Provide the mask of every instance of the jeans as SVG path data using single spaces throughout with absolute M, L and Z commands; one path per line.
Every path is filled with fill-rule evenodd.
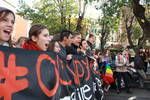
M 141 78 L 142 77 L 144 79 L 146 79 L 146 75 L 143 69 L 137 69 L 137 71 Z

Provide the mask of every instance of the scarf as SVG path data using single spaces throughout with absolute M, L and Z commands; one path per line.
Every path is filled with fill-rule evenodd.
M 23 46 L 24 49 L 29 50 L 33 50 L 42 51 L 42 49 L 36 44 L 37 43 L 30 40 L 26 42 L 25 42 Z

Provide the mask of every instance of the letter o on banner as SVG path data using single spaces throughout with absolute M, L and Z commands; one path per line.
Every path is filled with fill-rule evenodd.
M 36 68 L 37 75 L 38 81 L 38 83 L 40 87 L 46 96 L 47 95 L 49 97 L 51 97 L 55 95 L 59 86 L 59 75 L 58 71 L 56 67 L 56 63 L 55 60 L 53 60 L 50 56 L 45 54 L 41 54 L 38 58 Z M 53 89 L 49 90 L 44 84 L 42 81 L 41 76 L 41 64 L 43 60 L 49 60 L 54 66 L 55 67 L 54 70 L 56 78 L 56 83 Z

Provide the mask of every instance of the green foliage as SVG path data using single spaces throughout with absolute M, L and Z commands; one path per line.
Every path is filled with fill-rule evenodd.
M 18 14 L 22 16 L 27 19 L 31 20 L 32 22 L 32 24 L 34 24 L 38 23 L 46 25 L 49 28 L 50 34 L 55 34 L 55 33 L 60 31 L 62 29 L 70 27 L 68 26 L 68 22 L 69 18 L 70 18 L 70 21 L 73 16 L 70 15 L 77 15 L 77 7 L 74 1 L 75 0 L 40 0 L 40 1 L 35 3 L 32 8 L 28 6 L 28 5 L 23 2 L 18 10 Z M 75 26 L 73 22 L 71 22 L 71 27 L 73 30 Z M 62 18 L 64 18 L 64 22 L 62 24 Z
M 142 30 L 138 23 L 136 23 L 133 25 L 132 32 L 132 39 L 137 45 L 136 41 L 137 43 L 138 39 L 142 36 Z
M 126 6 L 124 5 L 131 6 L 131 1 L 133 0 L 103 0 L 103 1 L 101 0 L 97 0 L 97 2 L 100 2 L 99 5 L 100 6 L 95 9 L 100 10 L 98 9 L 102 10 L 102 17 L 98 20 L 99 24 L 102 28 L 101 30 L 101 34 L 102 38 L 101 37 L 101 42 L 104 42 L 100 45 L 103 46 L 104 46 L 107 40 L 109 40 L 108 38 L 110 33 L 114 33 L 118 32 L 119 27 L 120 23 L 121 7 Z M 102 46 L 101 48 L 103 48 Z
M 106 1 L 102 3 L 102 6 L 101 4 L 100 9 L 101 9 L 103 13 L 103 17 L 99 20 L 101 20 L 100 24 L 101 26 L 101 22 L 104 22 L 109 27 L 111 31 L 113 31 L 117 32 L 118 31 L 119 21 L 120 23 L 120 18 L 121 6 L 122 8 L 125 4 L 126 5 L 130 6 L 131 4 L 131 0 L 108 0 L 106 3 Z

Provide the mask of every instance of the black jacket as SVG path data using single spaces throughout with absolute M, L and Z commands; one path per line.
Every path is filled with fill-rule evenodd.
M 67 54 L 78 55 L 78 51 L 77 50 L 78 48 L 79 47 L 73 44 L 71 44 L 71 46 L 66 47 L 66 50 Z
M 142 59 L 139 55 L 136 55 L 134 59 L 134 65 L 136 69 L 143 69 L 144 67 L 144 63 Z
M 64 48 L 60 43 L 59 46 L 60 44 L 60 49 L 61 49 L 59 53 L 58 54 L 60 58 L 66 60 L 67 55 L 66 50 L 65 46 Z

